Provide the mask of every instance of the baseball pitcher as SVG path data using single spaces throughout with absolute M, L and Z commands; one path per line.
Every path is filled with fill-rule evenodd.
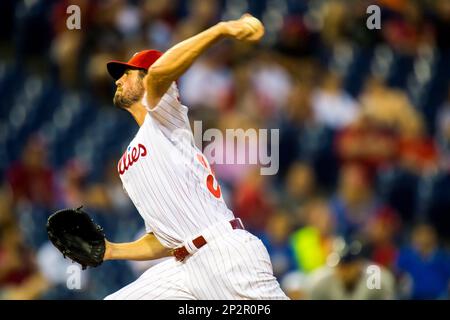
M 133 283 L 110 295 L 105 299 L 287 299 L 273 274 L 271 262 L 266 249 L 260 240 L 246 230 L 240 219 L 236 219 L 223 200 L 222 193 L 207 160 L 195 145 L 187 114 L 189 109 L 180 102 L 176 81 L 206 49 L 222 39 L 231 38 L 242 41 L 256 42 L 264 35 L 264 28 L 260 21 L 246 13 L 240 19 L 220 23 L 174 46 L 163 54 L 155 50 L 147 50 L 136 53 L 128 62 L 110 61 L 107 66 L 109 72 L 116 81 L 117 88 L 114 98 L 114 105 L 127 111 L 134 117 L 140 128 L 124 152 L 118 163 L 117 169 L 125 189 L 145 222 L 147 233 L 136 241 L 128 243 L 114 243 L 105 239 L 101 229 L 93 223 L 82 209 L 62 210 L 50 217 L 47 226 L 50 239 L 63 253 L 84 266 L 97 266 L 104 261 L 113 259 L 148 260 L 171 257 L 149 269 Z

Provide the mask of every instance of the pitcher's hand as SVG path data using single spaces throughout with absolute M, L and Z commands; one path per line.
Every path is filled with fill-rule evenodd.
M 240 19 L 222 22 L 220 24 L 224 34 L 226 35 L 242 41 L 255 42 L 260 40 L 264 34 L 264 27 L 261 21 L 249 14 L 244 14 Z

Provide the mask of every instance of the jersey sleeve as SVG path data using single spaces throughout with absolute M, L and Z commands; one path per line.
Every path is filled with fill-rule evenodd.
M 146 92 L 143 98 L 143 102 L 147 110 L 158 125 L 163 131 L 167 133 L 171 133 L 178 129 L 190 129 L 189 121 L 187 116 L 188 110 L 187 106 L 182 105 L 179 99 L 179 94 L 177 86 L 174 81 L 171 86 L 164 95 L 159 102 L 154 108 L 150 108 L 147 101 Z

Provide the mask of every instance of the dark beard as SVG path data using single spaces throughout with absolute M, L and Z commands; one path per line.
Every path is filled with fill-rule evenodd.
M 137 82 L 134 89 L 129 91 L 125 95 L 123 92 L 118 94 L 117 91 L 114 96 L 113 101 L 114 105 L 120 108 L 125 109 L 129 108 L 129 107 L 138 102 L 142 99 L 144 92 L 144 88 L 142 84 Z
M 113 101 L 114 105 L 119 108 L 126 109 L 132 105 L 140 100 L 140 98 L 136 95 L 131 95 L 126 96 L 122 94 L 115 94 Z

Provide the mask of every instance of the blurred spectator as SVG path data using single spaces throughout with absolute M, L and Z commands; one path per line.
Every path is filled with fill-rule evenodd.
M 300 206 L 304 205 L 307 201 L 315 196 L 317 187 L 314 170 L 311 165 L 303 162 L 295 162 L 290 167 L 287 175 L 285 179 L 285 188 L 282 190 L 281 195 L 280 204 L 290 212 L 295 215 L 299 214 Z
M 314 272 L 310 277 L 310 282 L 308 286 L 308 295 L 309 299 L 318 300 L 386 300 L 395 298 L 395 283 L 394 276 L 386 269 L 382 267 L 378 267 L 373 270 L 379 270 L 379 275 L 371 272 L 369 268 L 375 266 L 373 262 L 364 259 L 360 252 L 348 252 L 341 257 L 337 265 L 333 267 L 327 266 Z M 370 276 L 379 276 L 379 287 L 376 287 L 376 281 L 372 282 Z M 369 286 L 369 284 L 374 285 L 374 287 Z
M 286 213 L 280 212 L 275 212 L 269 219 L 267 223 L 265 232 L 259 235 L 259 236 L 265 245 L 271 258 L 274 275 L 280 280 L 283 275 L 295 269 L 295 260 L 293 251 L 289 241 L 289 236 L 291 232 L 291 224 L 290 218 Z
M 270 217 L 274 211 L 274 199 L 271 199 L 269 195 L 267 183 L 265 176 L 261 176 L 258 170 L 254 170 L 249 173 L 246 178 L 236 186 L 233 197 L 234 201 L 233 206 L 235 215 L 243 220 L 247 229 L 256 233 L 260 230 L 264 230 Z
M 258 52 L 257 58 L 253 62 L 250 78 L 255 101 L 253 102 L 258 106 L 257 113 L 264 116 L 264 118 L 274 117 L 278 115 L 279 110 L 286 104 L 291 87 L 292 87 L 290 73 L 278 63 L 276 55 L 266 51 Z
M 313 132 L 312 135 L 321 128 L 314 120 L 311 102 L 311 86 L 300 82 L 296 82 L 289 94 L 288 100 L 280 122 L 280 176 L 284 177 L 288 169 L 297 158 L 309 159 L 312 153 L 308 147 L 308 132 Z
M 389 130 L 395 139 L 395 154 L 400 164 L 404 167 L 418 173 L 428 173 L 436 169 L 437 161 L 437 151 L 434 142 L 426 135 L 423 117 L 416 110 L 403 91 L 388 88 L 383 81 L 378 78 L 371 78 L 367 83 L 366 87 L 360 98 L 362 109 L 362 114 L 382 130 Z M 379 153 L 388 159 L 392 154 L 392 145 L 388 141 L 380 140 L 381 144 L 377 145 L 379 148 Z
M 345 29 L 346 21 L 349 17 L 350 11 L 346 9 L 345 1 L 335 0 L 331 0 L 322 2 L 319 10 L 323 25 L 321 29 L 321 37 L 324 44 L 331 47 L 335 44 L 340 43 L 345 40 L 345 35 L 344 31 Z
M 316 121 L 332 129 L 339 129 L 354 121 L 358 115 L 359 110 L 358 106 L 352 97 L 342 89 L 342 80 L 339 75 L 333 72 L 328 72 L 323 78 L 320 87 L 313 93 L 312 100 L 312 104 Z
M 363 90 L 359 97 L 359 101 L 361 106 L 361 113 L 382 127 L 392 129 L 401 135 L 413 135 L 422 133 L 423 125 L 423 120 L 410 101 L 406 94 L 402 91 L 397 89 L 389 88 L 382 78 L 374 76 L 369 78 L 366 82 Z
M 434 174 L 436 172 L 438 165 L 438 153 L 436 143 L 430 138 L 424 135 L 416 135 L 414 136 L 403 137 L 400 141 L 399 145 L 400 163 L 403 167 L 417 173 L 425 176 Z
M 362 116 L 339 132 L 335 138 L 335 145 L 340 159 L 344 162 L 356 162 L 367 167 L 372 172 L 395 161 L 398 150 L 394 132 L 390 129 L 381 127 L 368 117 Z
M 59 192 L 60 198 L 58 207 L 76 208 L 86 203 L 86 188 L 87 168 L 79 161 L 74 159 L 68 162 L 65 167 L 62 173 L 61 182 L 62 186 Z
M 314 113 L 312 107 L 312 96 L 313 87 L 310 82 L 297 81 L 291 91 L 285 112 L 278 125 L 280 129 L 280 165 L 279 178 L 284 178 L 287 171 L 291 164 L 298 159 L 302 161 L 311 163 L 314 167 L 316 175 L 317 183 L 321 185 L 325 189 L 332 185 L 337 165 L 334 156 L 334 150 L 332 149 L 333 131 L 328 129 L 314 118 Z
M 333 213 L 337 222 L 337 231 L 346 238 L 351 237 L 359 237 L 363 232 L 365 226 L 371 217 L 385 208 L 385 205 L 380 202 L 375 193 L 373 186 L 373 178 L 368 171 L 361 165 L 352 163 L 346 165 L 341 168 L 338 189 L 335 195 L 331 200 L 330 205 Z
M 221 48 L 217 48 L 211 53 L 204 57 L 193 65 L 180 80 L 180 95 L 184 104 L 189 106 L 193 109 L 203 107 L 224 110 L 228 109 L 231 101 L 231 96 L 232 82 L 230 70 L 224 66 L 223 55 L 219 55 L 221 49 L 225 49 L 222 45 Z
M 400 231 L 400 219 L 393 211 L 388 208 L 385 208 L 374 215 L 367 224 L 365 232 L 365 236 L 367 239 L 367 247 L 366 249 L 369 253 L 370 260 L 377 264 L 386 268 L 392 270 L 396 261 L 398 252 L 398 246 L 396 242 L 396 236 Z
M 139 35 L 139 33 L 142 27 L 142 20 L 141 22 L 142 15 L 142 11 L 138 6 L 127 1 L 117 1 L 118 7 L 116 10 L 115 23 L 118 30 L 128 41 Z
M 195 0 L 187 2 L 188 15 L 185 20 L 180 23 L 186 25 L 195 26 L 195 28 L 192 28 L 193 34 L 187 35 L 189 37 L 193 35 L 202 31 L 211 25 L 220 18 L 218 8 L 219 10 L 219 2 L 216 0 L 210 1 Z
M 167 50 L 171 44 L 179 41 L 179 39 L 174 39 L 181 33 L 177 30 L 177 24 L 180 18 L 177 14 L 177 0 L 171 0 L 162 2 L 152 1 L 142 1 L 139 9 L 144 26 L 143 30 L 145 34 L 145 39 L 147 43 L 152 43 L 156 49 L 163 51 Z M 180 38 L 184 39 L 186 38 L 183 34 Z
M 398 10 L 396 14 L 392 15 L 385 21 L 382 30 L 384 37 L 391 47 L 402 53 L 410 54 L 414 54 L 420 44 L 431 40 L 433 35 L 431 26 L 424 17 L 423 10 L 419 1 L 406 1 L 394 8 Z
M 290 240 L 292 246 L 294 250 L 297 266 L 303 273 L 308 273 L 324 265 L 328 256 L 332 251 L 333 245 L 335 238 L 335 222 L 328 205 L 326 201 L 322 199 L 316 199 L 307 205 L 306 210 L 306 225 L 298 230 L 292 233 Z
M 402 276 L 404 281 L 410 282 L 410 292 L 408 292 L 406 297 L 412 299 L 448 299 L 450 287 L 450 254 L 439 246 L 436 232 L 432 226 L 425 224 L 419 224 L 412 229 L 411 244 L 401 249 L 397 262 L 397 272 Z
M 54 173 L 47 160 L 47 146 L 42 137 L 32 135 L 26 143 L 22 153 L 21 159 L 11 165 L 6 174 L 8 183 L 10 184 L 13 194 L 13 200 L 15 204 L 22 202 L 31 202 L 37 205 L 49 208 L 53 206 L 55 200 L 54 189 Z
M 279 31 L 276 44 L 276 48 L 282 53 L 296 57 L 303 56 L 311 54 L 315 46 L 315 34 L 313 29 L 308 24 L 307 17 L 300 15 L 289 15 L 284 18 L 282 27 Z
M 0 299 L 16 300 L 35 299 L 40 297 L 48 288 L 48 283 L 36 267 L 33 253 L 25 245 L 22 238 L 22 234 L 15 223 L 10 223 L 0 226 Z

